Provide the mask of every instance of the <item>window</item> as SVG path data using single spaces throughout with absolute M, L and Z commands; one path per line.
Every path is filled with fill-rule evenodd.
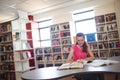
M 39 22 L 39 29 L 40 41 L 41 41 L 40 44 L 41 47 L 50 47 L 51 45 L 50 32 L 50 27 L 48 27 L 52 24 L 52 20 L 50 19 L 45 19 L 47 20 L 43 20 Z
M 80 32 L 84 33 L 86 36 L 84 37 L 87 37 L 88 33 L 89 35 L 92 34 L 93 38 L 95 37 L 94 41 L 95 40 L 97 39 L 96 32 L 96 28 L 94 14 L 94 10 L 92 9 L 88 9 L 90 10 L 85 10 L 80 12 L 74 13 L 73 12 L 73 17 L 75 25 L 76 34 Z M 86 41 L 88 40 L 87 38 Z

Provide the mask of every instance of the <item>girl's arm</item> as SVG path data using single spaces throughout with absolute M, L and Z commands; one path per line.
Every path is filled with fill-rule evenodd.
M 85 44 L 89 47 L 87 47 L 87 51 L 89 55 L 89 57 L 88 57 L 84 60 L 89 60 L 87 61 L 95 59 L 95 57 L 92 51 L 91 50 L 89 45 L 88 44 L 88 43 Z
M 72 63 L 73 61 L 73 57 L 74 49 L 72 47 L 68 56 L 67 61 L 68 63 Z

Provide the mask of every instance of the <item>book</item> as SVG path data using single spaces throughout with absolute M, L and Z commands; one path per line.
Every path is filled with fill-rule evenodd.
M 26 51 L 26 54 L 28 59 L 32 57 L 30 51 Z
M 22 49 L 27 50 L 25 49 L 30 49 L 31 48 L 30 44 L 31 43 L 25 42 L 23 43 L 22 44 Z
M 27 57 L 26 52 L 22 52 L 22 59 L 27 59 Z
M 71 63 L 63 63 L 60 67 L 59 65 L 58 70 L 71 69 L 76 69 L 83 68 L 84 67 L 83 63 L 77 62 L 73 62 Z
M 20 33 L 18 32 L 16 32 L 15 35 L 16 40 L 19 40 L 20 38 Z
M 90 63 L 87 63 L 87 65 L 95 67 L 105 66 L 110 65 L 116 64 L 120 63 L 120 61 L 108 60 L 94 60 Z

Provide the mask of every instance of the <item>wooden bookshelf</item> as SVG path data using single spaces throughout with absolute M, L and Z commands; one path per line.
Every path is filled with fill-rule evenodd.
M 10 20 L 9 22 L 1 23 L 0 26 L 0 79 L 3 80 L 7 80 L 7 79 L 11 80 L 15 80 L 16 79 L 15 74 L 15 68 L 14 57 L 13 48 L 12 33 L 12 24 Z
M 119 56 L 120 54 L 119 55 L 120 49 L 120 45 L 119 47 L 120 43 L 119 34 L 116 18 L 116 14 L 114 13 L 109 13 L 107 14 L 106 14 L 98 16 L 95 17 L 96 24 L 97 34 L 97 40 L 98 40 L 97 42 L 89 43 L 91 48 L 92 49 L 94 53 L 97 58 L 105 58 L 115 56 Z
M 71 44 L 71 39 L 70 30 L 70 26 L 69 22 L 64 22 L 66 23 L 62 23 L 51 25 L 49 26 L 51 35 L 50 34 L 51 38 L 51 47 L 44 47 L 36 48 L 36 52 L 35 50 L 36 56 L 36 60 L 38 67 L 38 68 L 52 66 L 56 66 L 60 65 L 65 62 L 66 59 L 69 53 Z
M 22 73 L 33 69 L 34 67 L 35 69 L 35 62 L 33 44 L 33 40 L 32 35 L 33 37 L 32 31 L 32 27 L 28 22 L 28 20 L 19 18 L 20 19 L 18 19 L 11 21 L 10 21 L 3 23 L 0 24 L 0 80 L 21 80 L 21 75 Z
M 21 80 L 21 74 L 24 72 L 31 70 L 33 68 L 35 68 L 35 64 L 34 51 L 33 46 L 32 31 L 32 26 L 30 26 L 30 25 L 26 19 L 22 19 L 20 18 L 11 22 L 14 24 L 15 24 L 12 28 L 12 36 L 14 36 L 13 41 L 14 56 L 15 68 L 16 78 L 17 80 Z

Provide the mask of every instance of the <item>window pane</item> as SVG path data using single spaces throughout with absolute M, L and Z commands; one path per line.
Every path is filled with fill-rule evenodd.
M 43 40 L 50 39 L 50 28 L 49 27 L 47 28 L 40 29 L 40 40 Z
M 83 32 L 85 34 L 92 33 L 96 33 L 96 31 L 95 20 L 93 19 L 89 20 L 88 20 L 77 22 L 76 23 L 76 32 L 78 33 L 79 32 Z
M 51 40 L 47 40 L 45 41 L 41 41 L 41 47 L 51 47 Z
M 88 12 L 77 14 L 74 15 L 74 20 L 77 21 L 75 20 L 80 20 L 84 19 L 93 18 L 94 16 L 94 11 L 89 11 L 91 12 Z
M 46 21 L 48 20 L 41 22 L 39 22 L 39 28 L 47 27 L 48 26 L 52 24 L 52 20 L 50 19 L 51 20 Z

